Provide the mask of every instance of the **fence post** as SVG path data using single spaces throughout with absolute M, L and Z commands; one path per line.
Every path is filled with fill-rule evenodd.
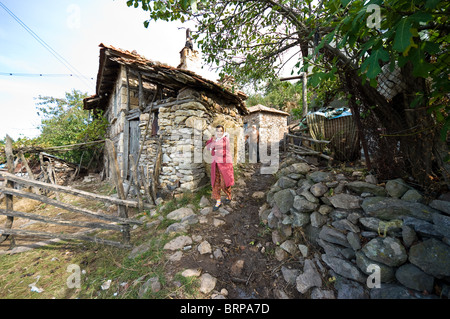
M 111 173 L 118 195 L 119 199 L 125 200 L 125 193 L 120 172 L 119 167 L 117 160 L 117 156 L 115 148 L 113 143 L 110 139 L 106 139 L 105 144 L 107 151 L 109 159 L 111 169 Z M 128 244 L 130 240 L 130 229 L 129 225 L 123 225 L 123 236 L 124 244 Z M 127 207 L 124 205 L 118 205 L 119 217 L 128 218 Z
M 135 183 L 138 200 L 139 206 L 139 211 L 142 211 L 143 209 L 143 202 L 142 197 L 140 191 L 140 185 L 138 177 L 138 172 L 136 167 L 136 163 L 133 155 L 131 154 L 129 154 L 129 161 L 131 165 L 131 172 L 133 176 Z M 131 182 L 128 190 L 130 190 L 132 186 Z
M 12 149 L 12 140 L 10 136 L 6 134 L 6 139 L 5 152 L 7 160 L 7 168 L 9 173 L 14 174 L 14 157 Z M 9 212 L 13 211 L 13 195 L 6 194 L 5 197 L 6 210 Z M 14 217 L 8 215 L 5 224 L 5 229 L 11 229 L 14 221 Z M 0 235 L 0 243 L 4 242 L 10 235 Z M 8 180 L 6 186 L 6 187 L 13 188 L 15 182 Z M 11 234 L 11 247 L 14 245 L 14 240 Z

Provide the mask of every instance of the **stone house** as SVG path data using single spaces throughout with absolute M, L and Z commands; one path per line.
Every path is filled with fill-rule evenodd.
M 190 54 L 195 56 L 192 46 L 187 47 L 188 41 L 181 53 L 181 63 L 177 68 L 150 60 L 136 53 L 100 44 L 100 59 L 97 79 L 96 94 L 84 100 L 84 109 L 91 110 L 106 117 L 110 123 L 106 137 L 112 140 L 115 146 L 121 175 L 124 180 L 129 180 L 132 175 L 130 158 L 134 158 L 140 178 L 157 185 L 158 193 L 180 193 L 187 190 L 194 191 L 208 181 L 206 170 L 208 166 L 205 161 L 208 154 L 203 153 L 206 141 L 214 134 L 215 126 L 221 123 L 230 134 L 234 161 L 241 161 L 244 157 L 242 116 L 247 114 L 245 103 L 246 95 L 239 91 L 234 93 L 232 89 L 223 84 L 208 80 L 187 69 Z M 107 177 L 111 176 L 110 165 L 105 155 L 104 171 Z
M 244 117 L 244 127 L 250 130 L 252 125 L 256 125 L 259 130 L 261 143 L 270 144 L 273 142 L 279 142 L 283 140 L 285 133 L 288 133 L 288 129 L 287 120 L 289 116 L 289 113 L 283 111 L 267 107 L 260 104 L 248 108 L 249 114 Z

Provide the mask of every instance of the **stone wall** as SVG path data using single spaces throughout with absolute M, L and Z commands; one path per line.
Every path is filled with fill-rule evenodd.
M 207 140 L 214 134 L 215 126 L 221 124 L 230 135 L 234 154 L 234 162 L 242 161 L 244 157 L 242 124 L 242 119 L 235 106 L 227 104 L 216 97 L 200 92 L 189 90 L 183 90 L 173 102 L 164 101 L 156 102 L 154 106 L 163 105 L 158 108 L 158 122 L 159 128 L 158 137 L 152 137 L 151 129 L 148 130 L 144 147 L 139 164 L 152 175 L 157 151 L 158 139 L 162 140 L 162 162 L 159 180 L 160 187 L 163 192 L 173 192 L 177 193 L 189 190 L 194 191 L 208 182 L 209 164 L 205 162 L 204 149 Z M 144 139 L 146 124 L 150 115 L 153 120 L 155 113 L 150 114 L 141 114 L 141 145 Z
M 260 134 L 262 141 L 274 142 L 278 142 L 283 140 L 284 134 L 287 133 L 287 116 L 275 114 L 265 113 L 261 114 Z
M 244 118 L 247 123 L 248 123 L 247 128 L 250 129 L 252 125 L 256 125 L 259 130 L 260 136 L 260 142 L 269 144 L 272 142 L 278 142 L 283 140 L 284 134 L 288 132 L 287 125 L 287 116 L 282 115 L 274 113 L 264 112 L 254 112 Z
M 272 230 L 273 241 L 279 243 L 274 255 L 280 262 L 292 255 L 299 258 L 298 266 L 289 271 L 297 273 L 294 283 L 301 294 L 309 294 L 313 298 L 362 299 L 411 299 L 450 298 L 450 202 L 442 198 L 426 203 L 422 194 L 399 179 L 379 184 L 373 175 L 364 176 L 359 170 L 349 175 L 336 172 L 314 170 L 311 166 L 291 160 L 280 164 L 279 178 L 267 194 L 267 204 L 260 210 L 260 217 Z

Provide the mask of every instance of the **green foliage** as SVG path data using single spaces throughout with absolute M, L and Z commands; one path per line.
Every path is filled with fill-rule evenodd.
M 13 139 L 12 143 L 12 147 L 13 149 L 17 149 L 43 147 L 48 147 L 49 145 L 44 144 L 37 138 L 30 138 L 23 136 L 21 136 L 14 141 Z M 5 147 L 6 143 L 6 137 L 2 140 L 0 140 L 0 164 L 5 163 L 6 163 Z M 29 159 L 30 155 L 28 154 L 24 154 L 25 158 Z
M 294 84 L 289 82 L 282 82 L 277 80 L 267 82 L 265 89 L 261 92 L 250 95 L 247 101 L 247 105 L 250 107 L 259 104 L 277 109 L 283 109 L 295 106 L 294 110 L 299 108 L 301 113 L 302 103 L 302 82 L 300 81 Z
M 379 48 L 377 49 L 372 51 L 372 54 L 367 58 L 365 60 L 361 65 L 361 70 L 362 72 L 366 72 L 367 77 L 370 79 L 375 79 L 381 71 L 381 66 L 380 68 L 379 62 L 380 60 L 384 62 L 390 61 L 389 60 L 389 55 L 383 48 Z
M 87 97 L 87 94 L 76 90 L 71 92 L 67 92 L 64 98 L 59 98 L 44 96 L 38 96 L 37 113 L 42 118 L 40 127 L 41 133 L 37 138 L 22 137 L 13 142 L 13 149 L 21 149 L 45 148 L 83 143 L 100 140 L 104 138 L 108 124 L 106 119 L 100 115 L 93 118 L 88 111 L 83 110 L 83 98 Z M 57 155 L 68 161 L 85 165 L 90 161 L 93 155 L 95 146 L 94 145 L 91 149 L 66 151 Z M 4 152 L 0 152 L 0 163 L 5 161 Z M 4 150 L 5 140 L 0 140 L 0 149 Z
M 313 67 L 313 71 L 308 83 L 314 88 L 324 81 L 334 81 L 337 73 L 343 74 L 350 69 L 357 70 L 362 80 L 374 86 L 384 64 L 389 63 L 392 71 L 395 65 L 403 67 L 409 62 L 413 67 L 413 77 L 430 79 L 430 92 L 414 92 L 423 98 L 415 100 L 414 106 L 427 107 L 442 124 L 444 137 L 450 124 L 449 109 L 444 99 L 450 88 L 448 76 L 450 56 L 448 50 L 449 31 L 448 18 L 450 2 L 442 0 L 368 0 L 328 0 L 319 2 L 310 0 L 261 1 L 155 0 L 129 0 L 127 4 L 148 11 L 150 17 L 145 26 L 152 20 L 193 20 L 198 24 L 193 36 L 204 55 L 206 62 L 221 69 L 223 73 L 233 75 L 240 84 L 248 83 L 261 84 L 267 79 L 276 77 L 278 68 L 282 66 L 281 55 L 299 56 L 299 46 L 314 48 L 314 53 L 297 63 L 297 72 Z M 378 11 L 370 10 L 370 5 L 375 5 L 380 14 L 379 25 L 372 26 L 369 22 L 376 20 Z
M 41 145 L 50 146 L 59 146 L 90 142 L 103 139 L 106 133 L 107 123 L 106 119 L 101 116 L 92 117 L 87 110 L 83 110 L 83 99 L 87 97 L 87 93 L 83 93 L 77 90 L 66 93 L 64 98 L 46 97 L 39 96 L 37 106 L 38 115 L 42 117 L 40 128 L 42 133 L 37 139 Z M 84 158 L 85 162 L 88 161 L 93 154 L 85 154 L 83 157 L 83 151 L 79 150 L 74 150 L 63 153 L 62 157 L 69 161 L 77 163 Z
M 441 136 L 444 140 L 450 127 L 449 108 L 446 97 L 450 88 L 450 83 L 448 78 L 450 57 L 448 49 L 449 32 L 448 18 L 449 2 L 441 0 L 401 0 L 379 1 L 372 0 L 368 2 L 358 1 L 345 1 L 335 0 L 334 10 L 330 5 L 329 17 L 326 22 L 333 26 L 335 33 L 334 40 L 340 43 L 340 49 L 346 50 L 352 56 L 358 56 L 352 62 L 359 66 L 359 70 L 362 77 L 366 77 L 373 85 L 376 78 L 380 73 L 382 64 L 389 63 L 391 71 L 395 65 L 403 67 L 409 62 L 413 67 L 413 76 L 419 78 L 426 78 L 431 83 L 429 92 L 414 92 L 418 96 L 409 107 L 413 108 L 419 106 L 427 107 L 442 126 Z M 367 28 L 367 20 L 371 12 L 366 9 L 371 4 L 379 5 L 381 17 L 380 28 Z

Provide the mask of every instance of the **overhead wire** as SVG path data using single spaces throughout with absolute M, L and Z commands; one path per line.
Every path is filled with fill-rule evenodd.
M 89 80 L 95 80 L 93 79 L 95 78 L 84 75 L 70 74 L 57 74 L 37 73 L 26 73 L 6 72 L 0 72 L 0 76 L 9 76 L 28 77 L 72 77 L 81 78 L 79 77 Z
M 92 88 L 92 84 L 88 83 L 83 75 L 72 65 L 63 57 L 41 38 L 30 28 L 5 5 L 0 1 L 0 6 L 18 23 L 37 41 L 48 51 L 61 63 L 72 73 L 76 73 L 83 83 L 90 89 Z

